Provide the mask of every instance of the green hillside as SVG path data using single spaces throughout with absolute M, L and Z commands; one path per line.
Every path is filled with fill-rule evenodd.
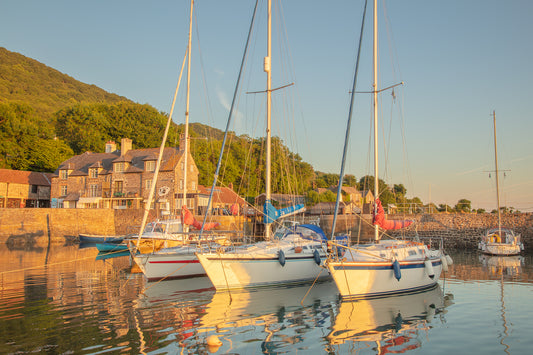
M 122 101 L 131 102 L 124 97 L 109 93 L 93 85 L 89 85 L 78 81 L 71 77 L 30 58 L 24 56 L 18 53 L 11 52 L 0 46 L 0 103 L 13 102 L 27 104 L 33 108 L 37 114 L 49 118 L 58 110 L 67 106 L 82 103 L 117 103 Z
M 74 155 L 88 151 L 102 152 L 108 140 L 119 142 L 124 136 L 132 139 L 134 148 L 158 147 L 160 143 L 168 116 L 149 105 L 140 105 L 120 96 L 108 93 L 98 87 L 80 82 L 31 58 L 0 48 L 0 168 L 52 172 L 56 170 L 60 163 Z M 231 134 L 230 145 L 220 176 L 221 184 L 232 185 L 244 196 L 253 196 L 264 191 L 264 145 L 262 139 L 252 139 Z M 278 153 L 278 159 L 273 161 L 273 191 L 303 193 L 311 187 L 314 171 L 310 164 L 303 162 L 299 156 L 290 152 L 279 139 L 274 139 L 273 147 Z M 211 185 L 224 132 L 196 122 L 190 126 L 190 135 L 194 138 L 191 142 L 191 151 L 200 170 L 200 184 Z M 177 145 L 179 133 L 183 130 L 182 126 L 172 125 L 167 142 L 168 145 Z
M 0 48 L 0 168 L 47 172 L 55 172 L 60 163 L 73 156 L 88 151 L 103 152 L 107 141 L 112 140 L 118 143 L 124 137 L 132 139 L 134 149 L 159 147 L 168 116 L 147 104 L 142 105 L 115 94 L 109 93 L 95 86 L 82 83 L 67 75 L 23 55 Z M 233 187 L 241 196 L 248 197 L 256 196 L 265 191 L 264 170 L 264 139 L 240 136 L 230 133 L 219 177 L 220 184 Z M 311 190 L 318 187 L 326 188 L 338 184 L 338 174 L 315 172 L 311 165 L 303 161 L 299 155 L 290 151 L 279 138 L 273 136 L 272 192 L 306 194 L 310 203 L 336 200 L 333 193 L 318 194 Z M 191 152 L 200 171 L 199 184 L 211 186 L 219 155 L 224 132 L 200 123 L 190 123 Z M 380 180 L 381 199 L 384 205 L 405 202 L 405 188 L 401 184 L 390 187 Z M 361 177 L 358 182 L 354 176 L 346 176 L 344 185 L 355 186 L 362 190 L 372 190 L 373 177 Z M 176 146 L 184 126 L 172 124 L 166 145 Z

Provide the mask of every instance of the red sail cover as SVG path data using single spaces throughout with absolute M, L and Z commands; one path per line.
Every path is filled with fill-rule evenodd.
M 233 204 L 230 208 L 231 215 L 235 216 L 239 214 L 239 205 L 237 204 Z
M 374 213 L 373 224 L 381 227 L 386 230 L 400 229 L 407 227 L 414 222 L 410 220 L 386 220 L 383 208 L 379 199 L 377 198 L 375 202 L 377 206 L 377 214 Z
M 193 214 L 188 210 L 186 206 L 182 206 L 182 213 L 181 215 L 183 224 L 192 225 L 195 229 L 199 230 L 202 228 L 202 224 L 194 218 Z M 211 223 L 206 223 L 204 227 L 204 230 L 209 230 L 219 226 L 219 223 L 213 222 L 209 222 Z

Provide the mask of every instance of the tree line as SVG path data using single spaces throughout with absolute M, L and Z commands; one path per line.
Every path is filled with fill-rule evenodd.
M 0 168 L 44 172 L 54 172 L 62 162 L 73 156 L 87 152 L 103 152 L 107 141 L 119 142 L 124 137 L 132 139 L 134 149 L 151 148 L 160 146 L 168 115 L 146 104 L 137 104 L 123 97 L 109 93 L 95 86 L 82 83 L 43 64 L 19 54 L 0 48 Z M 272 137 L 272 192 L 305 195 L 309 204 L 335 201 L 336 194 L 329 190 L 320 194 L 315 190 L 339 185 L 339 174 L 318 172 L 296 153 L 290 151 L 279 137 Z M 237 136 L 234 132 L 229 132 L 228 146 L 225 150 L 219 180 L 220 184 L 233 187 L 236 192 L 250 201 L 265 190 L 265 138 L 251 138 L 246 135 Z M 199 184 L 211 187 L 222 143 L 223 132 L 215 128 L 193 122 L 190 126 L 191 153 L 200 171 Z M 462 198 L 454 207 L 440 205 L 424 206 L 418 197 L 406 198 L 406 188 L 401 184 L 388 185 L 379 179 L 380 198 L 384 206 L 394 204 L 399 208 L 431 208 L 435 211 L 471 211 L 471 202 Z M 374 177 L 364 176 L 357 180 L 354 175 L 346 175 L 342 185 L 354 187 L 361 191 L 374 191 Z M 183 125 L 172 124 L 167 141 L 167 146 L 177 146 L 180 134 L 184 131 Z M 348 197 L 343 195 L 344 202 L 349 202 Z

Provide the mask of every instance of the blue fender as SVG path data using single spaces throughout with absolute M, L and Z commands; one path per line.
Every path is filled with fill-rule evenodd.
M 396 259 L 393 263 L 394 274 L 395 278 L 399 281 L 401 278 L 401 271 L 400 264 Z
M 319 251 L 315 249 L 315 250 L 313 254 L 314 259 L 317 265 L 320 265 L 321 263 L 321 259 Z
M 279 250 L 278 256 L 278 260 L 281 266 L 284 267 L 286 262 L 285 255 L 283 251 L 284 250 Z

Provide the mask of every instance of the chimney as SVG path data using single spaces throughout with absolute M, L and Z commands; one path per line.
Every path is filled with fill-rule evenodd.
M 185 136 L 184 134 L 180 134 L 180 138 L 179 149 L 182 153 L 185 149 Z M 187 139 L 187 143 L 189 143 L 189 146 L 186 148 L 190 148 L 190 139 Z M 190 149 L 187 150 L 190 152 Z
M 116 143 L 113 141 L 107 141 L 105 145 L 105 153 L 111 153 L 115 151 L 116 149 Z
M 129 151 L 132 149 L 132 140 L 128 138 L 122 138 L 121 141 L 121 156 L 123 156 Z

